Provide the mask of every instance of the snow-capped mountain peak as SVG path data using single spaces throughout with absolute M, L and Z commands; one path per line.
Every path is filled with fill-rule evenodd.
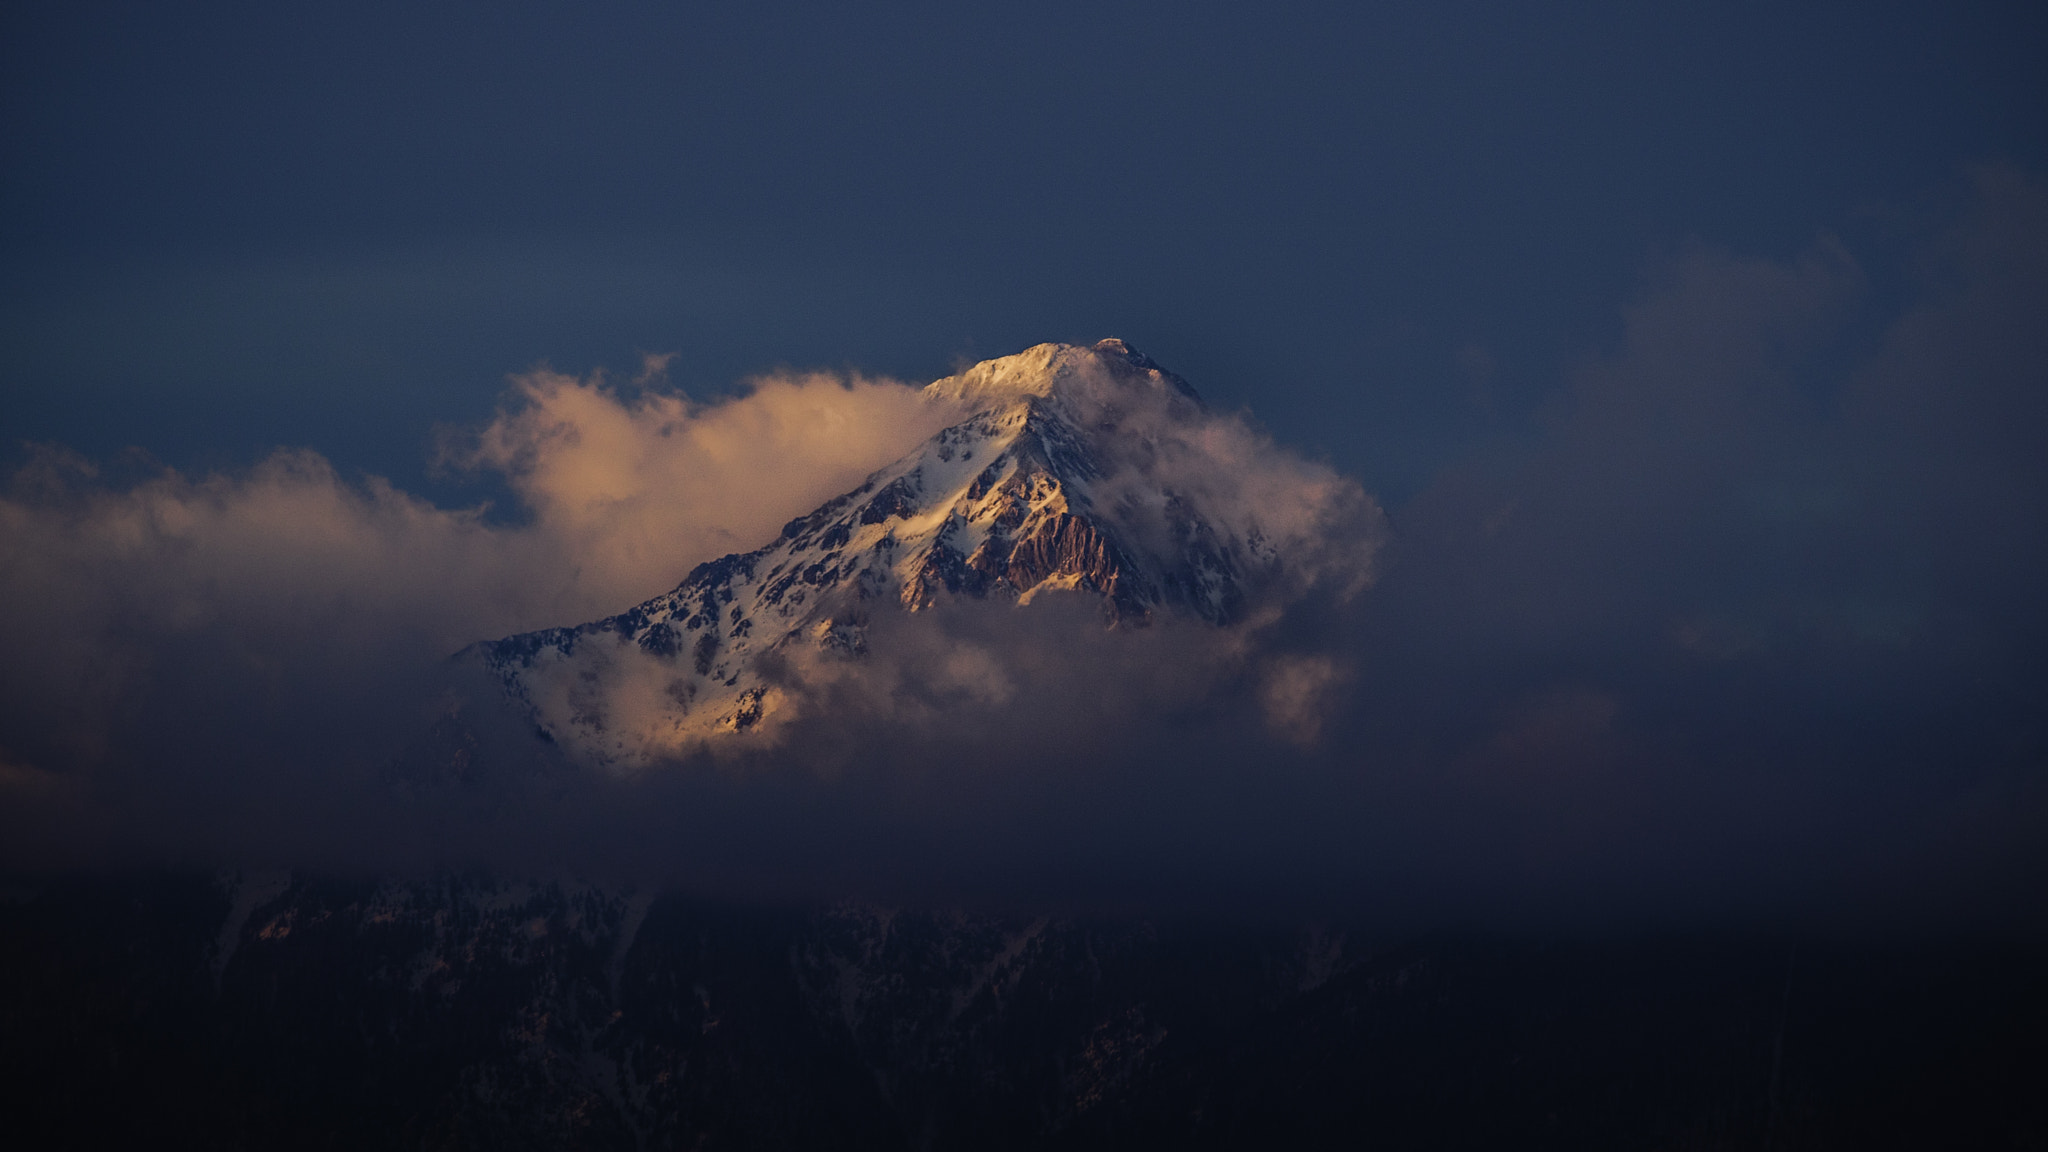
M 1049 343 L 971 367 L 925 388 L 930 403 L 955 407 L 961 418 L 865 482 L 787 524 L 779 537 L 756 550 L 702 563 L 670 591 L 603 621 L 512 636 L 471 648 L 547 734 L 603 764 L 630 765 L 727 733 L 758 729 L 792 705 L 792 693 L 763 673 L 763 656 L 797 646 L 858 658 L 867 648 L 867 624 L 876 611 L 920 612 L 950 596 L 1003 597 L 1023 606 L 1054 591 L 1097 596 L 1111 625 L 1135 626 L 1165 611 L 1226 625 L 1241 612 L 1250 585 L 1280 557 L 1215 456 L 1216 424 L 1188 384 L 1119 339 L 1088 347 Z
M 1121 399 L 1131 403 L 1156 392 L 1165 400 L 1179 399 L 1199 404 L 1197 395 L 1187 381 L 1163 368 L 1123 340 L 1111 337 L 1089 347 L 1051 343 L 1039 345 L 1014 355 L 980 363 L 958 374 L 935 382 L 924 390 L 931 397 L 980 407 L 1035 396 L 1098 406 Z

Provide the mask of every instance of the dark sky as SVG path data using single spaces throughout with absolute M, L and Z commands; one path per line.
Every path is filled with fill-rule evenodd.
M 17 476 L 0 506 L 1 865 L 37 866 L 211 843 L 344 860 L 390 828 L 355 788 L 382 762 L 365 733 L 405 727 L 434 663 L 471 639 L 613 612 L 754 531 L 887 439 L 889 388 L 842 398 L 869 440 L 806 441 L 769 392 L 689 417 L 703 445 L 747 444 L 745 418 L 787 435 L 788 457 L 699 472 L 547 456 L 547 420 L 640 445 L 642 357 L 667 355 L 666 381 L 701 400 L 778 369 L 853 371 L 917 382 L 1043 341 L 1123 336 L 1193 382 L 1221 413 L 1247 407 L 1280 444 L 1353 476 L 1388 512 L 1377 585 L 1352 605 L 1293 605 L 1246 659 L 1334 671 L 1320 745 L 1274 752 L 1249 713 L 1130 694 L 1178 651 L 1170 632 L 1121 647 L 967 613 L 934 635 L 1037 657 L 1039 701 L 921 731 L 800 732 L 792 748 L 850 760 L 841 793 L 779 779 L 735 799 L 694 777 L 591 800 L 572 839 L 674 845 L 675 819 L 706 833 L 697 868 L 742 829 L 784 828 L 719 865 L 734 874 L 802 840 L 820 870 L 885 856 L 917 876 L 951 852 L 997 876 L 1280 877 L 1414 905 L 1684 907 L 2037 921 L 2048 899 L 2048 239 L 2048 9 L 1954 4 L 835 5 L 10 3 L 0 17 L 0 457 Z M 619 477 L 673 495 L 644 523 L 566 503 Z M 994 758 L 983 777 L 926 776 L 977 739 Z M 1141 714 L 1125 729 L 1078 725 L 1058 702 Z
M 545 360 L 565 371 L 632 370 L 641 352 L 677 352 L 676 381 L 701 393 L 778 365 L 858 368 L 915 380 L 1044 340 L 1121 335 L 1398 503 L 1485 435 L 1513 432 L 1574 364 L 1617 338 L 1621 311 L 1661 260 L 1691 242 L 1782 260 L 1838 234 L 1883 289 L 1911 246 L 1962 202 L 1970 164 L 2048 168 L 2048 18 L 2031 5 L 1725 4 L 1055 5 L 47 4 L 28 1 L 5 12 L 3 197 L 5 440 L 57 441 L 98 457 L 135 444 L 176 465 L 243 466 L 276 445 L 314 446 L 339 463 L 423 487 L 432 426 L 480 420 L 510 374 Z

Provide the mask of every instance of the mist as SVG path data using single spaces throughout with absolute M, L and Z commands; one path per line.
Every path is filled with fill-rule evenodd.
M 547 741 L 489 683 L 448 658 L 473 641 L 595 618 L 670 587 L 696 563 L 752 547 L 948 424 L 949 409 L 892 380 L 800 372 L 759 379 L 733 398 L 701 403 L 666 385 L 659 357 L 632 383 L 538 369 L 514 377 L 499 412 L 444 438 L 439 467 L 496 478 L 518 506 L 443 508 L 374 477 L 345 476 L 313 449 L 283 450 L 243 470 L 195 476 L 41 448 L 0 504 L 0 863 L 15 872 L 160 862 L 369 870 L 467 867 L 632 874 L 728 895 L 1364 913 L 1394 922 L 1491 924 L 1785 922 L 2012 928 L 2037 922 L 2048 895 L 2048 622 L 2037 589 L 2048 585 L 2048 195 L 2031 177 L 1983 170 L 1969 211 L 1927 247 L 1908 301 L 1878 301 L 1852 251 L 1826 236 L 1789 261 L 1693 247 L 1658 263 L 1623 316 L 1618 341 L 1585 357 L 1535 426 L 1471 455 L 1389 513 L 1304 520 L 1335 577 L 1279 583 L 1241 624 L 1112 627 L 1082 598 L 947 603 L 913 617 L 878 614 L 866 658 L 781 669 L 804 707 L 775 737 L 677 756 L 632 774 L 593 772 Z M 1326 466 L 1251 435 L 1260 508 L 1358 487 Z

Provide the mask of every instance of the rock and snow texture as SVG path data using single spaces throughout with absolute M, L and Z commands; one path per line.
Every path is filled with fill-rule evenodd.
M 1279 576 L 1303 577 L 1334 558 L 1324 544 L 1338 521 L 1370 504 L 1350 481 L 1275 448 L 1237 418 L 1208 412 L 1189 385 L 1118 339 L 1086 347 L 1047 343 L 928 385 L 924 401 L 956 410 L 959 418 L 914 451 L 788 526 L 764 548 L 700 564 L 675 589 L 612 617 L 578 626 L 522 634 L 471 648 L 547 735 L 597 764 L 626 769 L 728 734 L 762 731 L 794 709 L 793 693 L 767 670 L 796 654 L 861 658 L 876 611 L 920 612 L 947 596 L 1002 597 L 1023 605 L 1052 590 L 1097 596 L 1111 624 L 1139 625 L 1165 612 L 1230 627 Z M 1366 540 L 1334 557 L 1343 580 L 1363 585 L 1372 549 Z

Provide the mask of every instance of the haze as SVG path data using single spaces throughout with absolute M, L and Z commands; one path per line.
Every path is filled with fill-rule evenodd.
M 1865 923 L 2033 925 L 2048 894 L 2048 528 L 2048 91 L 2048 17 L 2006 6 L 1632 8 L 1055 6 L 980 16 L 953 8 L 348 6 L 22 5 L 2 17 L 5 176 L 0 178 L 0 423 L 14 484 L 0 506 L 0 778 L 9 869 L 140 861 L 378 866 L 461 861 L 650 869 L 732 891 L 907 890 L 948 869 L 954 898 L 1336 904 L 1416 917 L 1843 917 Z M 752 547 L 931 433 L 911 389 L 975 359 L 1127 337 L 1231 414 L 1246 409 L 1281 458 L 1370 492 L 1387 514 L 1371 588 L 1294 606 L 1244 665 L 1307 669 L 1294 739 L 1274 735 L 1272 693 L 1240 680 L 1185 678 L 1181 632 L 1089 633 L 1055 606 L 1029 618 L 961 607 L 894 651 L 909 669 L 966 649 L 1006 654 L 1005 691 L 962 700 L 950 717 L 806 731 L 750 777 L 699 764 L 571 794 L 503 785 L 485 803 L 399 794 L 388 772 L 434 722 L 448 654 L 473 641 L 615 613 L 718 555 Z

